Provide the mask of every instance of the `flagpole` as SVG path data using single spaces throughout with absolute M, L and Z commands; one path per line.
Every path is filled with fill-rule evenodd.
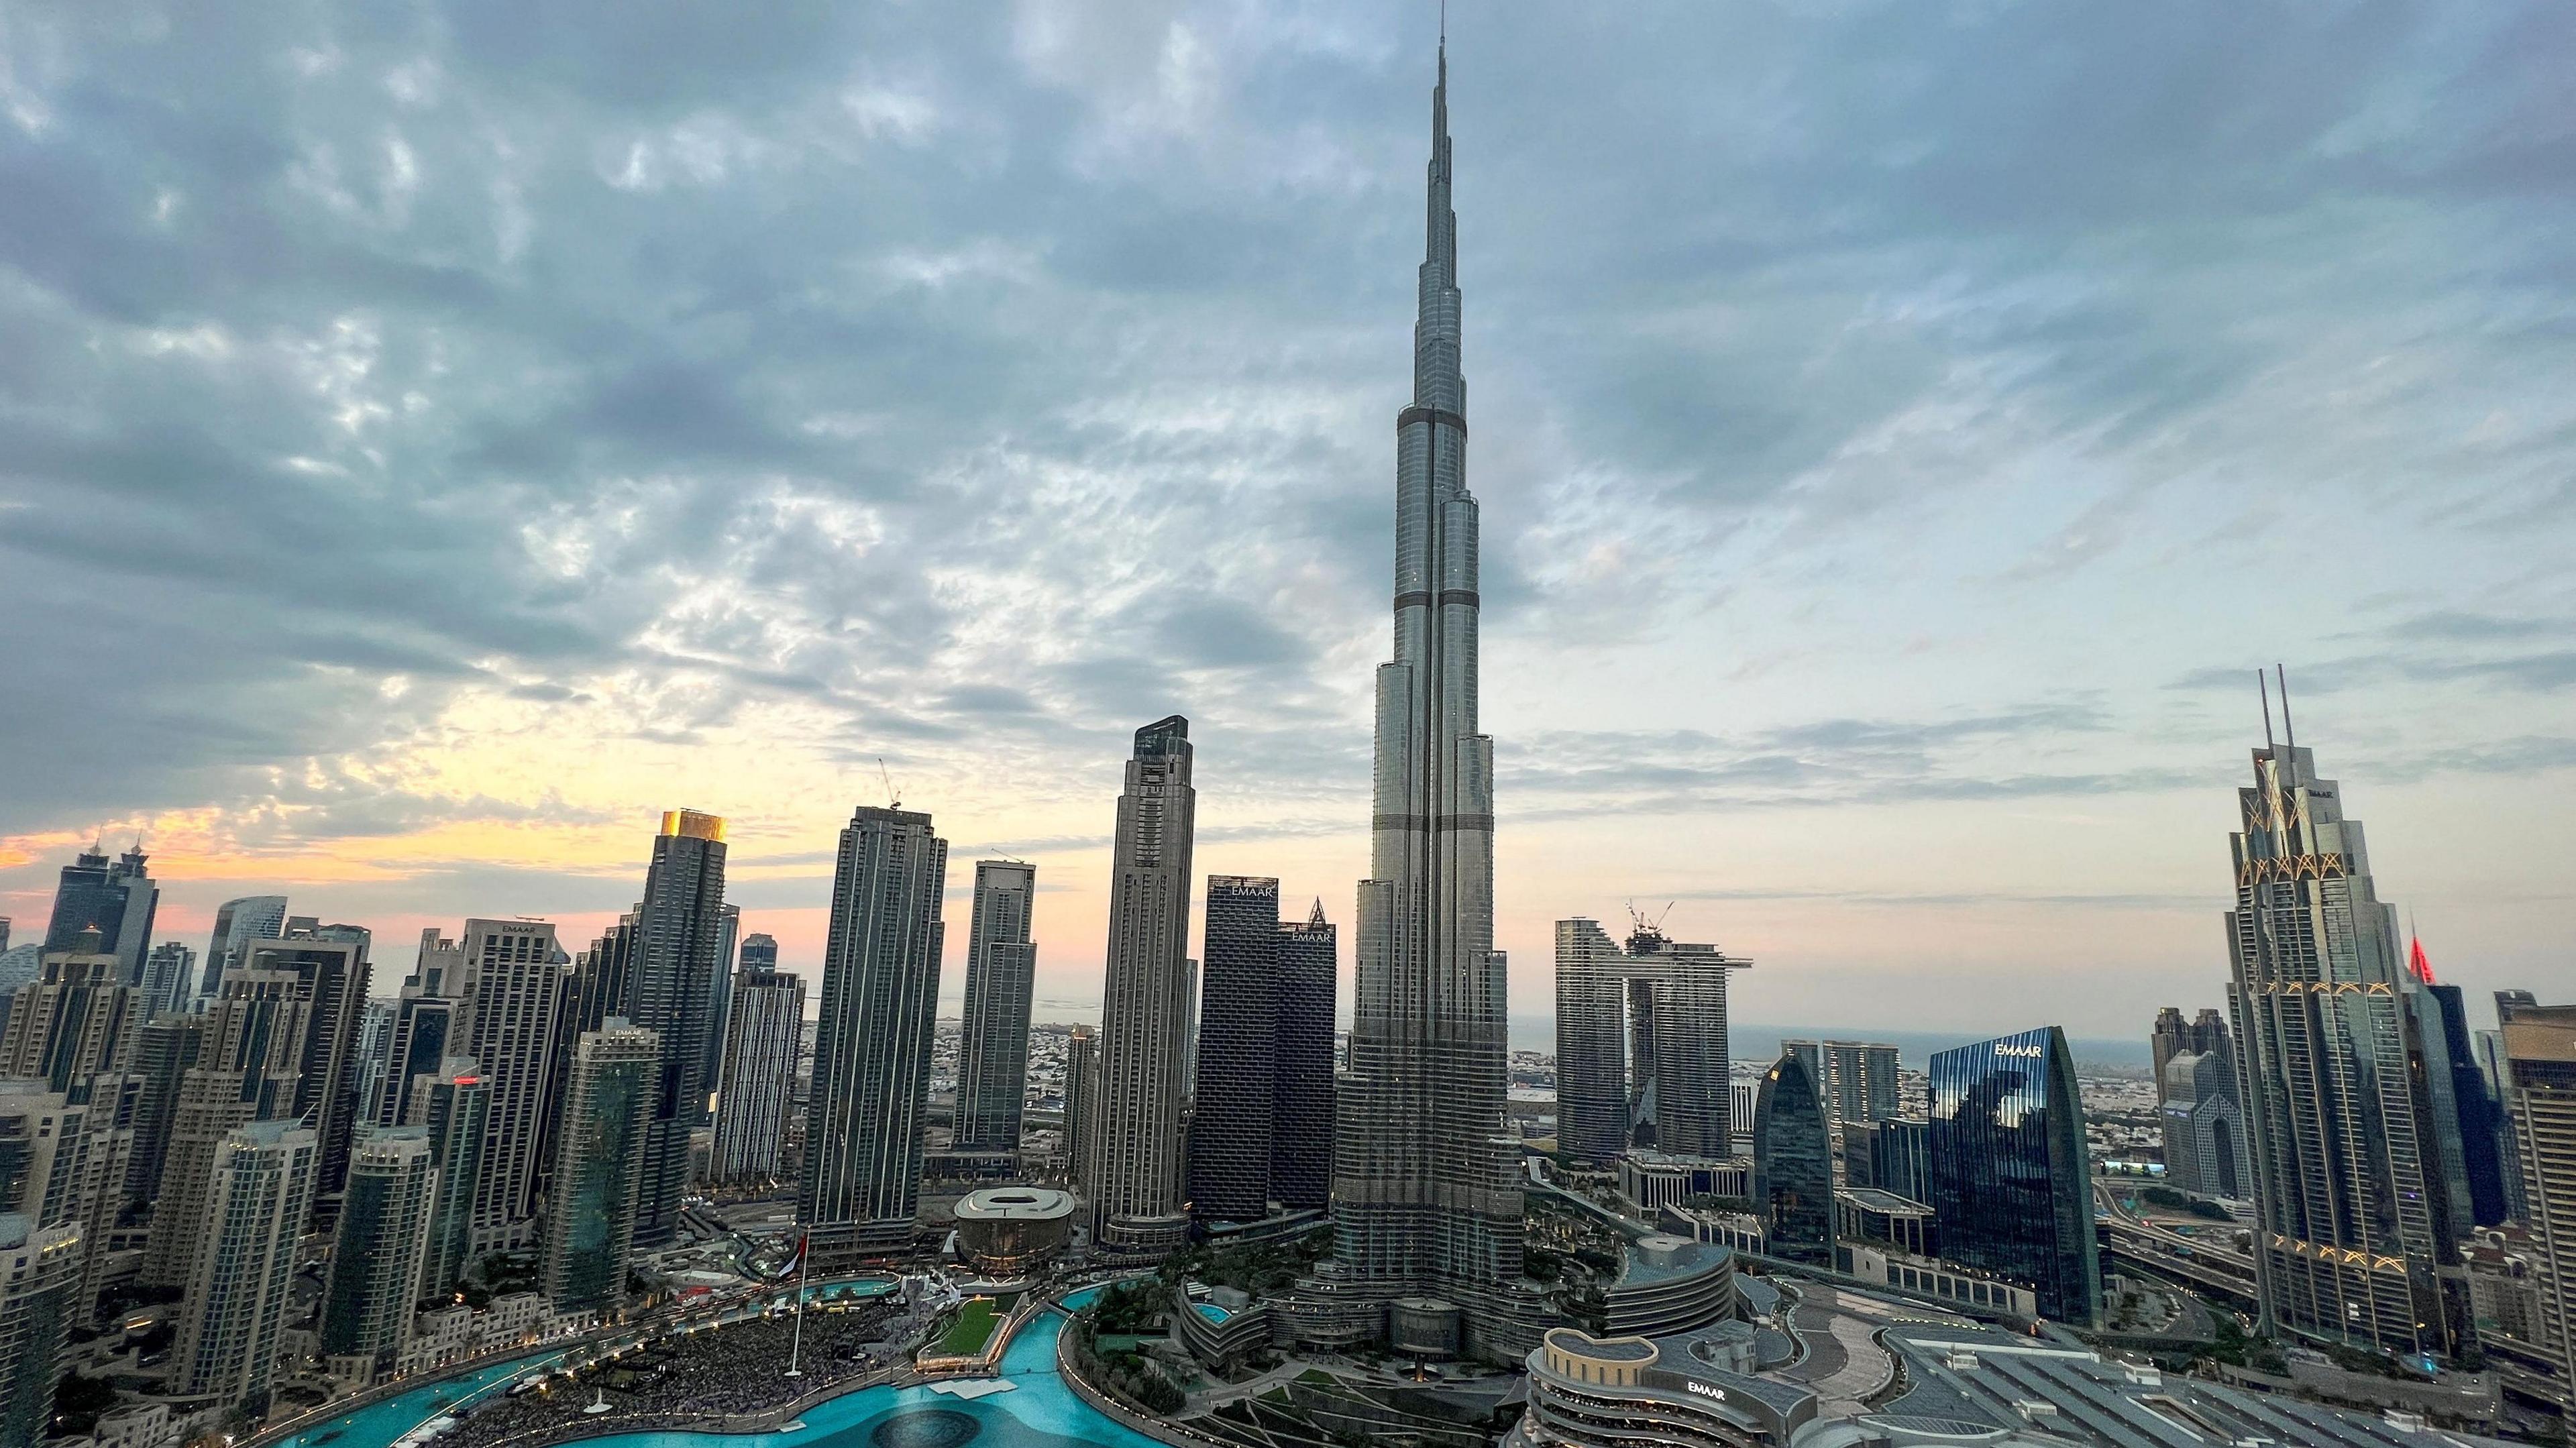
M 802 1319 L 805 1306 L 806 1275 L 810 1258 L 810 1232 L 800 1231 L 794 1336 L 791 1351 L 791 1362 L 784 1375 L 789 1378 L 800 1377 L 799 1356 L 801 1352 Z

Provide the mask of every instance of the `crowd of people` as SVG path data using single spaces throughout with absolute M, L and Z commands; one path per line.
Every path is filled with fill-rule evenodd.
M 889 1296 L 835 1311 L 808 1311 L 797 1356 L 801 1377 L 785 1377 L 796 1327 L 793 1315 L 755 1318 L 685 1335 L 672 1335 L 581 1371 L 576 1382 L 556 1379 L 546 1390 L 493 1400 L 438 1438 L 436 1448 L 489 1448 L 509 1442 L 557 1441 L 578 1434 L 707 1425 L 709 1420 L 763 1413 L 784 1407 L 807 1394 L 910 1362 L 909 1343 L 917 1328 L 899 1299 Z M 585 1412 L 596 1401 L 606 1401 L 609 1412 Z

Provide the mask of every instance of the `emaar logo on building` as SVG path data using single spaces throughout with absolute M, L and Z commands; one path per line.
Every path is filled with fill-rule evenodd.
M 1683 1384 L 1688 1392 L 1720 1401 L 1725 1401 L 1727 1396 L 1723 1390 L 1709 1385 L 1694 1381 L 1687 1381 Z
M 2045 1047 L 2037 1044 L 2023 1044 L 2001 1043 L 1995 1047 L 1998 1056 L 2038 1059 L 2046 1055 Z

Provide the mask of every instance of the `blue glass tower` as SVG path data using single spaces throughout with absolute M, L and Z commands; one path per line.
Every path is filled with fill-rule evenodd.
M 1930 1193 L 1945 1258 L 2032 1288 L 2044 1317 L 2087 1325 L 2099 1317 L 2100 1281 L 2084 1130 L 2071 1057 L 2062 1030 L 2046 1027 L 1934 1054 L 1930 1063 Z
M 1764 1076 L 1758 1091 L 1754 1120 L 1753 1196 L 1765 1219 L 1769 1253 L 1785 1260 L 1829 1267 L 1834 1263 L 1834 1216 L 1833 1147 L 1823 1098 L 1802 1054 L 1786 1049 Z

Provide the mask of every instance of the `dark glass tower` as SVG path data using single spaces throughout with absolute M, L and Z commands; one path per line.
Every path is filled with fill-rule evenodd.
M 1906 1118 L 1893 1118 L 1878 1122 L 1869 1142 L 1871 1182 L 1878 1188 L 1927 1205 L 1930 1192 L 1930 1130 L 1928 1121 Z
M 667 1245 L 676 1233 L 680 1201 L 688 1181 L 690 1129 L 704 1116 L 709 1088 L 704 1072 L 713 1024 L 713 994 L 718 977 L 729 967 L 721 955 L 724 937 L 725 822 L 720 818 L 688 810 L 666 812 L 654 849 L 638 917 L 630 1016 L 634 1026 L 657 1034 L 662 1055 L 645 1152 L 633 1245 L 646 1250 Z
M 966 990 L 955 1116 L 954 1149 L 973 1152 L 1017 1152 L 1022 1131 L 1035 952 L 1031 938 L 1035 866 L 1017 861 L 987 860 L 976 862 L 967 956 Z
M 1273 1094 L 1270 1148 L 1270 1198 L 1288 1211 L 1323 1209 L 1329 1201 L 1335 1107 L 1333 1050 L 1337 989 L 1337 932 L 1316 900 L 1306 921 L 1279 926 L 1271 1062 Z
M 2447 1053 L 2459 1159 L 2475 1226 L 2499 1226 L 2510 1218 L 2510 1193 L 2506 1183 L 2504 1141 L 2506 1125 L 2498 1102 L 2479 1066 L 2466 1020 L 2462 994 L 2459 986 L 2428 983 L 2425 989 L 2436 1010 Z M 2418 945 L 2414 959 L 2423 959 Z
M 1207 877 L 1194 1121 L 1190 1139 L 1189 1184 L 1192 1214 L 1203 1222 L 1248 1222 L 1267 1214 L 1275 1100 L 1276 977 L 1279 941 L 1279 882 L 1276 878 L 1212 875 Z
M 1727 974 L 1750 965 L 1707 945 L 1678 943 L 1641 923 L 1623 943 L 1614 943 L 1594 920 L 1578 917 L 1556 923 L 1559 1143 L 1571 1156 L 1607 1162 L 1632 1145 L 1703 1158 L 1730 1158 L 1733 1132 L 1728 1035 Z
M 112 861 L 101 849 L 82 852 L 73 865 L 63 867 L 49 924 L 41 948 L 47 953 L 78 949 L 83 932 L 94 927 L 101 935 L 96 950 L 116 956 L 121 964 L 120 984 L 140 985 L 144 962 L 150 948 L 159 891 L 148 873 L 147 857 L 137 848 Z
M 2031 1288 L 2047 1318 L 2089 1326 L 2100 1310 L 2100 1279 L 2084 1128 L 2070 1053 L 2061 1030 L 2047 1027 L 1934 1054 L 1931 1059 L 1930 1194 L 1945 1258 Z
M 1834 1265 L 1833 1145 L 1822 1097 L 1803 1057 L 1786 1051 L 1765 1074 L 1757 1094 L 1754 1126 L 1753 1199 L 1765 1218 L 1768 1253 L 1784 1260 L 1826 1267 Z

